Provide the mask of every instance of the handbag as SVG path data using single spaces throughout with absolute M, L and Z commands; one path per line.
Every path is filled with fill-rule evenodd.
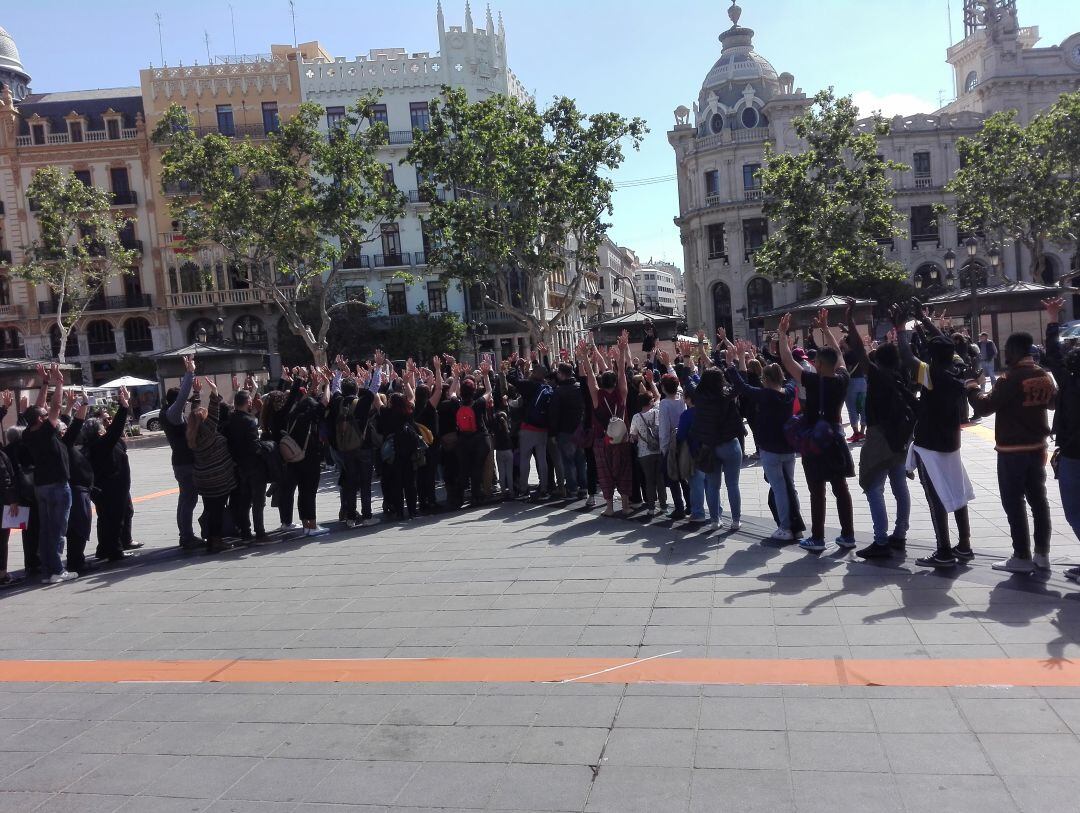
M 310 437 L 310 426 L 309 428 L 308 435 L 302 447 L 291 434 L 296 424 L 296 418 L 278 443 L 278 452 L 285 463 L 297 463 L 303 461 L 306 455 L 306 447 Z
M 818 417 L 812 424 L 805 410 L 787 420 L 783 428 L 785 439 L 795 452 L 801 455 L 813 455 L 820 454 L 836 440 L 836 434 L 832 425 L 822 417 L 823 395 L 825 378 L 819 375 L 818 382 L 819 403 L 818 408 Z

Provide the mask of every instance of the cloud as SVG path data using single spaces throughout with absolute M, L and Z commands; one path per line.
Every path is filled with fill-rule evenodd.
M 870 91 L 861 91 L 853 94 L 853 100 L 860 112 L 860 116 L 868 116 L 879 111 L 884 117 L 889 118 L 897 115 L 906 116 L 921 113 L 931 113 L 938 109 L 937 105 L 932 102 L 912 94 L 900 93 L 888 94 L 880 96 Z

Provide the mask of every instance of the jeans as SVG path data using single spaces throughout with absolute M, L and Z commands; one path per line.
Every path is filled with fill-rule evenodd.
M 723 512 L 720 500 L 720 489 L 722 482 L 726 480 L 726 486 L 732 520 L 737 522 L 741 517 L 741 498 L 739 490 L 739 478 L 743 459 L 741 446 L 737 437 L 715 447 L 716 465 L 713 472 L 705 473 L 705 496 L 712 521 L 718 521 Z
M 1060 492 L 1066 520 L 1072 528 L 1076 536 L 1080 539 L 1080 458 L 1070 458 L 1063 455 L 1059 459 L 1058 471 Z
M 1046 455 L 1043 450 L 1031 452 L 998 452 L 997 468 L 1000 496 L 1008 520 L 1015 557 L 1022 559 L 1030 559 L 1032 554 L 1032 543 L 1025 502 L 1031 507 L 1034 523 L 1034 553 L 1048 555 L 1051 531 L 1051 524 L 1045 484 L 1046 474 L 1045 466 Z
M 690 514 L 693 519 L 705 519 L 705 506 L 706 473 L 695 469 L 692 475 L 689 483 L 690 491 Z
M 512 449 L 506 449 L 504 450 L 496 450 L 495 455 L 497 463 L 500 493 L 504 495 L 509 495 L 513 493 L 514 467 L 514 454 Z
M 795 453 L 782 454 L 761 450 L 759 454 L 763 470 L 775 503 L 779 529 L 792 530 L 792 507 L 797 513 L 799 509 L 796 494 L 791 486 L 794 482 L 795 464 Z M 790 496 L 796 497 L 793 507 Z
M 993 361 L 982 361 L 982 369 L 986 379 L 984 387 L 992 388 L 995 378 L 995 367 Z
M 850 379 L 846 395 L 846 402 L 850 425 L 853 430 L 866 428 L 866 405 L 867 379 L 863 377 L 854 377 Z
M 340 453 L 342 464 L 342 471 L 340 491 L 340 511 L 348 518 L 357 519 L 357 498 L 359 493 L 362 519 L 372 518 L 372 488 L 373 454 L 372 449 L 354 449 Z
M 567 496 L 573 496 L 575 491 L 585 491 L 587 480 L 586 459 L 584 450 L 575 444 L 573 433 L 559 433 L 557 437 L 558 452 L 561 458 L 565 476 L 565 485 L 567 492 Z
M 198 502 L 198 493 L 195 487 L 193 475 L 193 464 L 173 465 L 174 476 L 179 487 L 176 515 L 181 545 L 189 545 L 197 541 L 193 528 L 193 514 Z
M 529 492 L 529 484 L 530 462 L 534 452 L 536 456 L 539 481 L 539 491 L 543 494 L 548 493 L 547 439 L 548 435 L 546 431 L 537 431 L 522 429 L 519 434 L 520 465 L 520 488 L 522 492 Z
M 896 515 L 893 534 L 897 539 L 905 539 L 909 524 L 911 504 L 905 465 L 901 464 L 890 469 L 881 469 L 875 476 L 865 493 L 868 501 L 872 520 L 875 544 L 888 544 L 888 514 L 884 494 L 885 482 L 889 482 L 892 493 L 896 501 Z
M 68 482 L 35 486 L 35 495 L 40 513 L 39 538 L 39 552 L 44 576 L 60 574 L 64 569 L 61 559 L 72 501 L 72 494 Z

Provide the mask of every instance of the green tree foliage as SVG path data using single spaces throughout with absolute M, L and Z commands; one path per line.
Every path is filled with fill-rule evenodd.
M 138 261 L 138 251 L 123 248 L 119 234 L 130 219 L 111 211 L 111 193 L 84 185 L 80 180 L 56 167 L 51 166 L 36 170 L 28 190 L 28 196 L 34 203 L 40 238 L 26 248 L 26 260 L 16 273 L 33 283 L 46 285 L 56 302 L 55 323 L 60 331 L 59 362 L 65 362 L 68 335 L 96 296 L 101 295 L 108 280 L 128 273 Z
M 446 279 L 486 285 L 486 301 L 492 307 L 502 307 L 528 330 L 535 342 L 550 337 L 552 329 L 575 305 L 587 271 L 596 268 L 598 250 L 609 224 L 603 219 L 612 214 L 611 196 L 614 186 L 608 175 L 624 162 L 624 141 L 638 149 L 647 129 L 643 121 L 609 113 L 585 115 L 572 99 L 558 98 L 545 111 L 502 95 L 470 103 L 462 90 L 443 88 L 442 98 L 432 101 L 430 130 L 417 133 L 407 158 L 425 181 L 421 190 L 432 202 L 428 224 L 433 241 L 428 259 Z M 548 290 L 552 276 L 566 271 L 567 291 L 561 308 L 549 315 Z M 453 195 L 439 196 L 438 189 L 450 190 Z
M 164 147 L 162 185 L 183 192 L 172 199 L 171 211 L 187 244 L 193 248 L 217 245 L 250 284 L 269 291 L 292 332 L 301 339 L 317 364 L 325 364 L 332 313 L 348 304 L 331 302 L 341 258 L 354 253 L 378 236 L 382 225 L 404 215 L 404 199 L 400 191 L 385 182 L 385 167 L 377 152 L 389 142 L 386 125 L 370 120 L 374 96 L 360 98 L 328 136 L 318 130 L 325 111 L 316 104 L 301 104 L 297 114 L 263 140 L 237 139 L 213 133 L 200 137 L 191 129 L 188 113 L 178 105 L 171 106 L 153 132 L 153 140 Z M 308 316 L 297 304 L 311 298 L 315 305 L 315 317 Z
M 867 278 L 893 281 L 904 277 L 903 267 L 886 259 L 879 242 L 903 234 L 897 225 L 900 217 L 893 205 L 893 190 L 886 171 L 907 169 L 903 165 L 879 158 L 877 139 L 889 133 L 889 124 L 876 115 L 870 128 L 860 131 L 856 126 L 860 114 L 850 97 L 836 98 L 831 90 L 819 92 L 805 115 L 794 119 L 795 133 L 806 147 L 799 152 L 777 153 L 766 143 L 765 165 L 760 172 L 764 213 L 774 228 L 754 257 L 755 268 L 762 273 L 787 282 L 796 279 L 819 282 L 824 294 L 839 281 Z
M 1032 279 L 1042 279 L 1046 246 L 1051 242 L 1066 243 L 1077 246 L 1080 229 L 1080 92 L 1067 94 L 1025 126 L 1018 123 L 1016 111 L 1003 111 L 990 116 L 975 137 L 958 139 L 957 150 L 961 166 L 946 188 L 957 197 L 952 214 L 960 231 L 979 233 L 999 243 L 1018 242 L 1027 249 L 1031 262 L 1029 270 Z

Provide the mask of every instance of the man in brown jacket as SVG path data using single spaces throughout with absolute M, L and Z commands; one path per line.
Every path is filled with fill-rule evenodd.
M 1050 433 L 1047 411 L 1054 406 L 1057 390 L 1053 378 L 1032 360 L 1033 337 L 1027 333 L 1015 333 L 1008 338 L 1004 348 L 1005 374 L 998 379 L 989 393 L 981 392 L 982 374 L 977 381 L 968 383 L 969 400 L 976 415 L 996 414 L 995 441 L 998 457 L 997 466 L 1000 497 L 1008 519 L 1014 552 L 1010 559 L 991 565 L 996 570 L 1017 573 L 1032 573 L 1036 568 L 1048 571 L 1051 524 L 1045 484 L 1046 477 L 1047 439 Z M 1031 507 L 1034 523 L 1034 556 L 1025 503 Z

